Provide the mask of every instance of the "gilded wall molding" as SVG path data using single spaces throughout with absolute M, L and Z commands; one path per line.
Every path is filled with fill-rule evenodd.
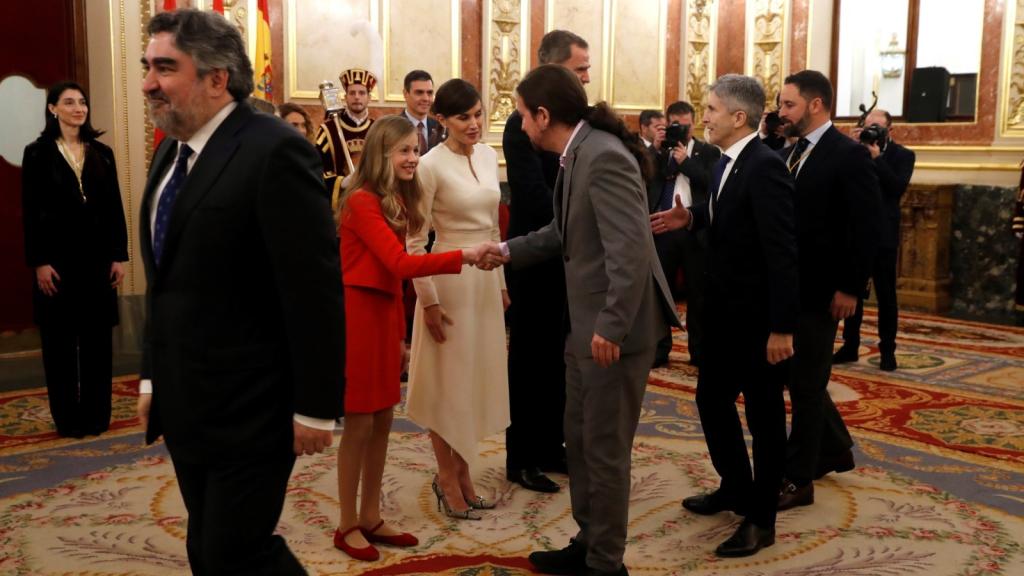
M 502 134 L 508 116 L 516 109 L 515 88 L 529 68 L 529 54 L 523 51 L 529 47 L 529 0 L 487 0 L 484 7 L 484 36 L 488 39 L 484 49 L 484 77 L 486 81 L 484 98 L 487 103 L 488 125 L 488 134 Z
M 783 80 L 788 70 L 788 62 L 787 58 L 789 38 L 788 22 L 790 18 L 790 0 L 755 0 L 747 4 L 748 31 L 745 64 L 747 73 L 759 79 L 764 86 L 766 97 L 766 106 L 774 107 L 775 98 L 781 89 Z
M 1024 0 L 1011 0 L 1007 3 L 1005 16 L 1006 26 L 1005 38 L 1002 45 L 1004 62 L 1000 94 L 1000 106 L 1002 110 L 1001 137 L 1024 138 Z
M 686 41 L 685 46 L 685 81 L 683 98 L 695 108 L 695 122 L 701 126 L 707 103 L 707 88 L 713 81 L 712 72 L 715 68 L 715 54 L 717 23 L 716 12 L 713 8 L 711 0 L 687 0 L 685 16 Z

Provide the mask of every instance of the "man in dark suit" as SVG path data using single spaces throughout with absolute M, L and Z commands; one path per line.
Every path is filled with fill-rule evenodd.
M 403 95 L 406 102 L 406 106 L 401 114 L 409 120 L 417 129 L 421 157 L 445 139 L 438 121 L 429 116 L 434 97 L 434 88 L 432 78 L 428 72 L 421 70 L 413 70 L 404 77 Z
M 651 213 L 656 212 L 665 183 L 665 170 L 667 166 L 667 159 L 661 148 L 665 133 L 666 123 L 665 116 L 660 110 L 643 110 L 639 115 L 640 135 L 641 141 L 645 147 L 651 160 L 653 168 L 652 176 L 648 179 L 647 186 L 648 209 Z
M 894 142 L 889 131 L 893 119 L 887 111 L 876 108 L 865 117 L 864 127 L 884 127 L 886 137 L 881 141 L 861 142 L 869 151 L 877 172 L 882 196 L 883 208 L 880 243 L 875 257 L 871 275 L 878 302 L 878 322 L 880 361 L 879 368 L 885 371 L 894 371 L 897 367 L 895 356 L 898 310 L 896 289 L 897 257 L 899 246 L 900 218 L 900 199 L 908 187 L 914 168 L 916 158 L 914 152 Z M 844 321 L 843 335 L 844 345 L 833 355 L 833 363 L 855 362 L 859 359 L 860 329 L 862 321 L 865 293 L 859 298 L 855 314 Z M 862 129 L 854 130 L 854 137 L 859 139 Z
M 796 206 L 800 269 L 800 313 L 795 340 L 796 354 L 793 363 L 793 377 L 789 385 L 793 420 L 788 446 L 786 474 L 779 500 L 779 510 L 813 503 L 813 480 L 831 471 L 844 472 L 853 468 L 852 440 L 826 388 L 829 381 L 837 322 L 854 315 L 858 298 L 867 283 L 878 242 L 881 205 L 877 174 L 867 149 L 840 133 L 830 122 L 833 90 L 828 79 L 818 71 L 806 70 L 787 77 L 781 92 L 780 114 L 787 137 L 798 137 L 796 144 L 778 151 L 796 181 Z
M 331 444 L 334 418 L 340 416 L 344 392 L 344 315 L 337 239 L 326 197 L 317 152 L 304 138 L 279 119 L 255 112 L 243 102 L 253 88 L 253 74 L 238 30 L 217 13 L 185 10 L 157 14 L 148 25 L 150 40 L 143 59 L 143 89 L 155 124 L 168 135 L 156 152 L 143 196 L 140 245 L 147 279 L 147 311 L 142 375 L 153 392 L 140 394 L 139 415 L 147 427 L 147 443 L 164 436 L 189 516 L 186 547 L 195 574 L 306 574 L 281 537 L 273 534 L 284 503 L 286 485 L 297 454 L 320 452 Z
M 651 216 L 652 230 L 658 235 L 676 229 L 708 230 L 708 296 L 704 310 L 708 326 L 705 361 L 699 373 L 696 400 L 712 462 L 722 479 L 718 491 L 684 499 L 683 506 L 694 513 L 708 515 L 730 510 L 746 517 L 734 535 L 717 547 L 716 554 L 727 557 L 748 556 L 773 543 L 779 483 L 783 476 L 786 436 L 783 389 L 787 380 L 798 309 L 798 269 L 793 183 L 778 156 L 757 137 L 765 96 L 759 82 L 751 77 L 730 74 L 720 77 L 710 90 L 704 121 L 707 140 L 725 150 L 713 169 L 708 193 L 711 199 L 695 205 L 688 211 L 678 199 L 674 208 Z M 739 393 L 743 393 L 748 426 L 754 439 L 752 475 L 735 402 Z
M 563 426 L 563 413 L 565 409 L 565 376 L 563 320 L 566 303 L 564 269 L 561 260 L 551 259 L 530 268 L 506 272 L 511 305 L 508 312 L 509 326 L 508 374 L 511 424 L 506 431 L 506 466 L 508 479 L 529 490 L 552 493 L 560 487 L 543 472 L 567 473 Z M 538 151 L 522 128 L 522 117 L 514 111 L 507 120 L 503 135 L 503 146 L 510 192 L 509 239 L 524 236 L 550 223 L 553 216 L 552 191 L 559 168 L 559 155 L 551 152 Z M 543 37 L 538 52 L 540 64 L 553 63 L 568 68 L 585 84 L 589 81 L 589 55 L 587 41 L 570 32 L 554 29 Z
M 685 208 L 708 202 L 708 183 L 712 168 L 720 156 L 719 149 L 693 136 L 695 110 L 689 102 L 679 101 L 667 107 L 668 125 L 665 136 L 672 148 L 663 153 L 662 161 L 666 162 L 663 172 L 664 179 L 656 210 L 663 211 L 672 208 L 677 196 Z M 687 342 L 691 365 L 700 366 L 703 354 L 704 327 L 702 315 L 705 293 L 705 233 L 681 229 L 654 236 L 659 260 L 667 279 L 671 282 L 675 278 L 678 268 L 682 268 L 686 284 L 686 320 Z M 673 338 L 670 334 L 659 342 L 655 358 L 655 367 L 667 364 Z M 685 132 L 685 139 L 670 141 L 672 132 L 681 129 Z

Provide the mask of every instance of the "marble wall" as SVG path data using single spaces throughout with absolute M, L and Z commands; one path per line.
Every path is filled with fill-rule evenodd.
M 953 299 L 952 314 L 971 318 L 1012 324 L 1020 319 L 1015 315 L 1013 303 L 1019 243 L 1009 228 L 1017 192 L 1014 188 L 962 185 L 956 188 L 954 196 L 950 265 L 952 276 L 951 290 Z

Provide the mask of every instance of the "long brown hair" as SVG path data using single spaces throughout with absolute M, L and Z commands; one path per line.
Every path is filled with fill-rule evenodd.
M 396 178 L 390 156 L 398 143 L 415 132 L 415 127 L 404 116 L 387 116 L 376 120 L 368 131 L 362 154 L 355 172 L 343 193 L 339 205 L 339 220 L 346 206 L 348 198 L 358 190 L 363 190 L 380 196 L 383 214 L 390 227 L 400 234 L 415 233 L 421 229 L 425 220 L 420 210 L 422 190 L 417 173 L 409 182 Z
M 649 180 L 653 172 L 653 165 L 638 136 L 629 132 L 621 118 L 614 112 L 606 102 L 600 102 L 591 108 L 588 104 L 587 96 L 582 84 L 574 73 L 558 64 L 545 64 L 535 68 L 525 76 L 515 89 L 531 114 L 536 114 L 540 107 L 546 108 L 553 122 L 558 122 L 571 127 L 576 125 L 581 120 L 586 120 L 593 128 L 607 132 L 617 137 L 637 161 L 644 181 Z

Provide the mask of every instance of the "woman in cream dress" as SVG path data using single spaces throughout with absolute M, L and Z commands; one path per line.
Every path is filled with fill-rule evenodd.
M 418 299 L 413 326 L 412 349 L 406 412 L 411 420 L 429 430 L 439 469 L 433 485 L 439 506 L 452 518 L 480 519 L 476 509 L 494 507 L 476 494 L 469 471 L 469 463 L 474 461 L 479 440 L 502 431 L 509 425 L 506 339 L 503 313 L 509 304 L 502 268 L 486 272 L 470 267 L 457 276 L 434 276 L 414 280 Z M 421 158 L 419 173 L 424 193 L 422 211 L 427 223 L 419 232 L 408 237 L 407 246 L 409 254 L 424 254 L 430 227 L 436 231 L 433 253 L 473 247 L 483 242 L 499 240 L 498 209 L 500 197 L 496 151 L 479 141 L 483 131 L 483 114 L 480 96 L 472 85 L 460 79 L 452 79 L 438 89 L 432 111 L 448 132 L 448 139 Z

